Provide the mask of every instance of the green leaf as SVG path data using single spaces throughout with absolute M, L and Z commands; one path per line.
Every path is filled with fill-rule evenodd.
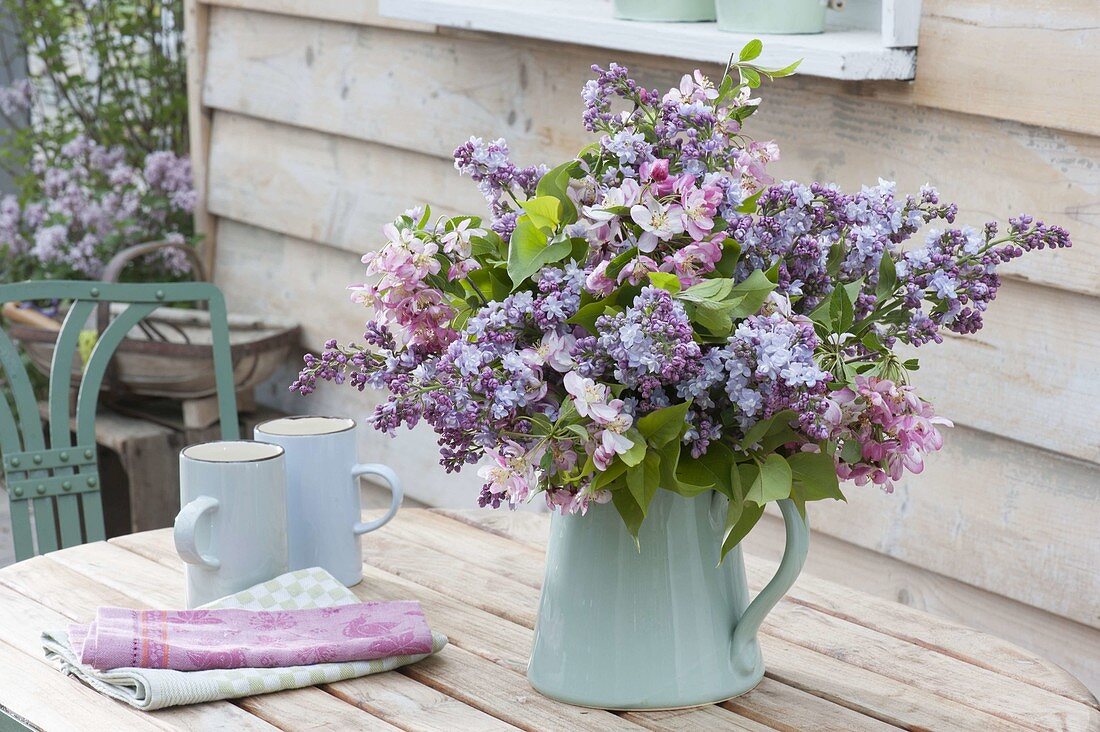
M 564 429 L 570 432 L 580 439 L 586 441 L 590 438 L 589 432 L 583 425 L 577 424 L 564 425 Z
M 760 441 L 761 451 L 765 453 L 773 452 L 781 446 L 790 443 L 801 443 L 804 438 L 795 430 L 785 423 L 777 422 Z
M 738 242 L 731 238 L 727 238 L 723 243 L 722 248 L 723 253 L 715 268 L 717 272 L 726 278 L 732 278 L 736 270 L 736 265 L 739 259 L 742 248 Z
M 737 67 L 742 80 L 746 84 L 751 88 L 758 88 L 761 84 L 761 78 L 759 73 L 754 69 L 750 67 Z
M 880 262 L 878 273 L 878 282 L 876 288 L 876 296 L 878 300 L 883 300 L 894 294 L 898 284 L 895 264 L 892 256 L 888 250 L 884 250 Z
M 539 181 L 536 188 L 536 196 L 542 197 L 551 196 L 557 199 L 561 205 L 561 220 L 566 223 L 573 223 L 577 217 L 576 207 L 567 194 L 569 182 L 574 171 L 578 169 L 580 164 L 578 160 L 571 160 L 556 167 L 547 172 Z
M 852 326 L 854 319 L 854 311 L 852 301 L 844 287 L 835 287 L 830 300 L 829 311 L 831 328 L 837 333 L 845 333 Z
M 745 434 L 741 444 L 742 448 L 747 450 L 756 443 L 762 440 L 765 436 L 785 427 L 798 415 L 792 410 L 783 410 L 766 419 L 762 419 L 753 425 Z
M 552 196 L 537 196 L 520 202 L 520 206 L 524 209 L 529 219 L 536 227 L 541 229 L 546 228 L 552 231 L 556 230 L 561 220 L 562 204 L 558 199 Z
M 545 232 L 534 225 L 528 215 L 523 215 L 518 219 L 516 228 L 511 236 L 508 253 L 507 272 L 512 282 L 512 290 L 518 289 L 524 282 L 547 264 L 558 261 L 570 253 L 572 246 L 570 241 L 567 237 L 556 238 L 551 242 Z
M 725 299 L 733 289 L 733 281 L 727 278 L 715 278 L 703 280 L 679 294 L 678 299 L 693 302 L 719 302 Z
M 740 482 L 732 450 L 722 442 L 712 442 L 705 453 L 698 458 L 683 457 L 677 467 L 676 474 L 678 490 L 682 495 L 691 496 L 710 490 L 715 490 L 729 497 L 740 498 Z
M 762 189 L 744 199 L 737 209 L 738 213 L 753 214 L 757 212 L 757 204 L 764 191 L 763 187 Z
M 728 68 L 727 72 L 724 76 L 718 88 L 719 95 L 716 101 L 716 105 L 728 98 L 734 87 L 734 81 L 728 74 Z
M 605 471 L 597 472 L 593 481 L 593 490 L 600 490 L 604 488 L 626 472 L 627 467 L 623 462 L 616 460 L 611 463 Z
M 861 277 L 855 281 L 846 284 L 842 287 L 848 295 L 849 299 L 852 303 L 855 303 L 859 296 L 864 286 L 864 278 Z
M 751 61 L 758 58 L 763 48 L 762 42 L 758 39 L 751 39 L 741 50 L 739 56 L 739 61 L 744 62 Z
M 761 70 L 771 78 L 780 78 L 793 75 L 802 62 L 802 58 L 781 69 L 767 70 Z
M 726 308 L 722 305 L 709 302 L 701 302 L 693 305 L 689 313 L 690 319 L 704 328 L 710 333 L 716 336 L 725 337 L 729 335 L 733 328 L 733 322 Z
M 628 489 L 640 508 L 643 516 L 647 515 L 648 507 L 659 487 L 660 481 L 660 455 L 655 452 L 651 452 L 646 455 L 642 464 L 631 468 L 626 472 L 626 480 Z
M 617 295 L 614 293 L 604 298 L 587 304 L 580 307 L 575 315 L 566 320 L 566 323 L 581 326 L 592 335 L 596 335 L 596 321 L 606 312 L 608 307 L 614 303 Z
M 786 459 L 792 473 L 793 479 L 792 495 L 796 495 L 803 502 L 831 498 L 839 500 L 845 500 L 839 486 L 839 481 L 836 471 L 836 464 L 832 455 L 826 452 L 799 452 Z
M 681 284 L 678 276 L 673 273 L 661 272 L 650 272 L 648 277 L 652 285 L 660 289 L 665 290 L 675 295 L 681 291 Z
M 619 456 L 620 460 L 628 466 L 632 467 L 636 466 L 642 462 L 647 452 L 647 445 L 645 440 L 641 433 L 634 427 L 626 431 L 625 436 L 633 441 L 632 447 L 624 453 Z
M 648 443 L 656 447 L 660 447 L 679 437 L 685 425 L 685 418 L 690 402 L 685 402 L 657 410 L 642 417 L 637 421 L 637 429 L 646 439 Z
M 681 451 L 681 441 L 677 439 L 669 442 L 658 450 L 660 458 L 660 480 L 663 488 L 680 493 L 678 489 L 677 470 Z
M 485 236 L 480 236 L 471 238 L 471 249 L 474 256 L 479 258 L 489 256 L 496 258 L 504 257 L 504 243 L 500 236 L 494 231 L 488 230 Z
M 471 271 L 465 278 L 470 288 L 475 288 L 485 300 L 494 301 L 502 300 L 508 295 L 510 290 L 509 283 L 504 279 L 502 270 L 497 267 L 486 267 Z
M 780 455 L 772 453 L 768 455 L 764 462 L 760 464 L 757 471 L 745 494 L 745 500 L 753 502 L 761 506 L 771 501 L 789 497 L 792 489 L 792 471 L 786 460 Z
M 628 263 L 638 256 L 638 251 L 636 247 L 632 247 L 619 254 L 610 261 L 606 270 L 606 274 L 609 278 L 614 280 L 626 265 Z
M 827 272 L 831 277 L 835 277 L 839 272 L 841 267 L 847 256 L 847 251 L 843 239 L 840 239 L 831 246 L 828 256 L 826 266 Z
M 553 428 L 553 424 L 551 422 L 544 414 L 537 413 L 530 416 L 529 419 L 533 425 L 532 433 L 536 435 L 549 435 Z
M 423 229 L 427 224 L 430 220 L 431 216 L 431 210 L 430 205 L 425 205 L 422 215 L 416 226 L 417 229 Z
M 728 313 L 732 319 L 740 319 L 756 313 L 770 294 L 776 287 L 775 281 L 770 280 L 761 270 L 755 270 L 743 281 L 732 288 L 726 300 L 730 307 Z
M 840 454 L 841 460 L 846 463 L 853 464 L 859 462 L 862 458 L 862 448 L 859 442 L 855 439 L 850 439 L 845 442 Z
M 753 504 L 742 504 L 735 510 L 732 502 L 727 514 L 727 526 L 721 549 L 720 561 L 745 538 L 761 517 L 764 511 L 763 507 Z
M 612 501 L 628 531 L 635 541 L 636 548 L 640 551 L 640 546 L 637 539 L 639 530 L 645 515 L 632 494 L 627 490 L 612 490 Z
M 582 262 L 586 261 L 590 246 L 588 240 L 582 237 L 573 237 L 570 239 L 572 246 L 569 256 L 574 262 Z

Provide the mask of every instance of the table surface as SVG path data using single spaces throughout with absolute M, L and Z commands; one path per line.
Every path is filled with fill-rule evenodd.
M 183 576 L 169 530 L 152 531 L 50 553 L 0 570 L 0 707 L 46 730 L 355 729 L 376 730 L 587 730 L 600 729 L 717 730 L 1025 729 L 1100 730 L 1100 707 L 1083 685 L 1059 667 L 997 638 L 804 574 L 764 624 L 761 640 L 767 674 L 755 691 L 720 705 L 685 711 L 616 714 L 578 708 L 547 700 L 529 687 L 524 674 L 536 613 L 548 519 L 536 514 L 405 509 L 386 528 L 364 538 L 365 578 L 353 591 L 363 599 L 418 599 L 433 627 L 449 636 L 451 644 L 438 655 L 395 672 L 286 692 L 144 713 L 107 699 L 49 667 L 39 646 L 40 630 L 90 618 L 98 605 L 175 608 L 183 606 Z M 756 592 L 772 574 L 775 564 L 746 556 L 750 586 Z

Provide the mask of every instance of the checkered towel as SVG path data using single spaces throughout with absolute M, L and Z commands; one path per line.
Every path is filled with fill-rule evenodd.
M 393 657 L 371 661 L 332 663 L 280 668 L 248 668 L 186 672 L 160 669 L 123 668 L 101 671 L 80 663 L 79 653 L 73 651 L 66 631 L 46 631 L 41 638 L 47 658 L 58 661 L 62 672 L 76 677 L 103 694 L 145 710 L 260 694 L 343 680 L 390 670 L 421 660 L 431 654 Z M 315 568 L 292 572 L 204 606 L 208 608 L 237 608 L 251 610 L 298 610 L 350 604 L 361 602 L 354 594 L 323 569 Z M 438 652 L 447 642 L 446 636 L 432 632 L 432 653 Z

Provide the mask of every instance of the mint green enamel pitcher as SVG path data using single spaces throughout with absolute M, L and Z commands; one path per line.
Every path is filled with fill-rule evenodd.
M 639 533 L 640 553 L 612 505 L 592 505 L 586 516 L 553 515 L 545 576 L 528 676 L 533 687 L 546 696 L 575 705 L 616 710 L 655 710 L 710 704 L 748 692 L 762 679 L 764 668 L 756 634 L 765 616 L 791 587 L 802 568 L 808 548 L 808 527 L 790 500 L 780 501 L 788 539 L 776 577 L 750 602 L 741 548 L 737 547 L 718 565 L 727 501 L 717 493 L 690 498 L 659 489 Z

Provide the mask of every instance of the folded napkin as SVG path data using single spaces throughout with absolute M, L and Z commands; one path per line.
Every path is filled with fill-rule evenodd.
M 81 662 L 100 671 L 123 667 L 158 668 L 188 671 L 250 667 L 273 668 L 315 663 L 365 661 L 397 655 L 414 655 L 431 653 L 432 637 L 418 601 L 361 603 L 313 609 L 279 611 L 228 609 L 177 611 L 100 608 L 92 624 L 69 626 L 69 641 L 74 651 L 81 648 Z
M 101 609 L 93 623 L 43 633 L 42 641 L 47 657 L 58 662 L 63 673 L 75 676 L 106 695 L 145 710 L 267 693 L 338 681 L 394 669 L 420 660 L 444 648 L 447 637 L 429 631 L 417 603 L 364 603 L 324 570 L 316 568 L 292 572 L 193 611 L 174 612 Z M 250 638 L 243 642 L 241 635 L 220 636 L 201 618 L 212 618 Z M 346 622 L 321 624 L 325 612 Z M 288 617 L 300 624 L 285 628 Z M 343 660 L 360 654 L 367 660 Z M 262 637 L 262 651 L 252 642 Z M 251 665 L 229 668 L 237 661 Z M 197 670 L 175 670 L 186 665 Z M 170 616 L 186 622 L 171 623 Z M 119 663 L 130 665 L 106 670 Z

